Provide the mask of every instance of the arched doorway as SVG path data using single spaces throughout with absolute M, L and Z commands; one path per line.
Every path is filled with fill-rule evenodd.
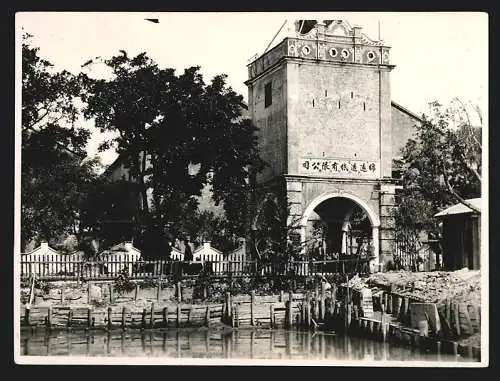
M 380 219 L 368 204 L 361 199 L 349 193 L 327 192 L 313 199 L 305 210 L 300 221 L 301 237 L 301 242 L 305 255 L 308 250 L 310 255 L 322 257 L 317 259 L 335 259 L 344 257 L 365 255 L 374 257 L 370 263 L 370 272 L 379 271 L 379 235 Z

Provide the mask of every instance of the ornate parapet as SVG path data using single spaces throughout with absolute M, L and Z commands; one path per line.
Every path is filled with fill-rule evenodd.
M 329 21 L 319 21 L 314 27 L 305 33 L 301 32 L 300 21 L 295 21 L 295 31 L 272 49 L 259 57 L 248 65 L 249 80 L 256 77 L 279 62 L 283 58 L 294 58 L 335 63 L 352 64 L 357 64 L 392 67 L 389 61 L 389 53 L 390 47 L 384 45 L 383 40 L 377 41 L 371 39 L 361 32 L 361 27 L 352 27 L 345 21 L 341 20 Z

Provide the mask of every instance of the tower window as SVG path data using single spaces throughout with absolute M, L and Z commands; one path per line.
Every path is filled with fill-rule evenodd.
M 366 111 L 366 104 L 367 103 L 363 102 L 363 110 Z
M 265 86 L 265 98 L 264 102 L 265 104 L 265 108 L 269 107 L 272 103 L 272 82 L 268 82 Z
M 313 109 L 315 105 L 315 102 L 313 98 L 312 100 L 312 105 Z
M 351 99 L 353 99 L 353 92 L 351 92 Z

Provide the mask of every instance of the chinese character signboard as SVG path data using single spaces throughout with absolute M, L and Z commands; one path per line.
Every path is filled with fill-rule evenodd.
M 363 178 L 376 178 L 380 177 L 380 173 L 379 162 L 375 161 L 350 160 L 340 159 L 328 159 L 302 158 L 299 163 L 299 173 L 309 175 L 330 176 L 347 177 L 354 178 L 358 177 Z

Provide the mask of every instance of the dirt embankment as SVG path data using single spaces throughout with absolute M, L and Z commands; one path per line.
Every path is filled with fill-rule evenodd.
M 440 303 L 448 299 L 455 303 L 463 303 L 479 307 L 481 304 L 481 275 L 479 270 L 473 270 L 464 269 L 451 272 L 440 271 L 426 272 L 413 272 L 403 271 L 380 273 L 372 274 L 366 281 L 367 284 L 373 286 L 383 286 L 388 287 L 392 284 L 395 291 L 402 295 L 418 299 L 425 302 Z

